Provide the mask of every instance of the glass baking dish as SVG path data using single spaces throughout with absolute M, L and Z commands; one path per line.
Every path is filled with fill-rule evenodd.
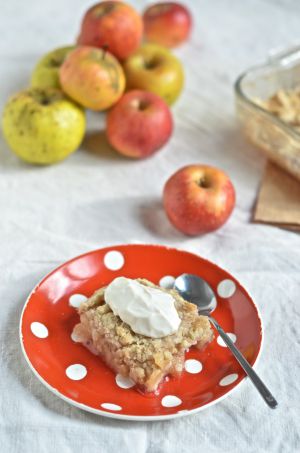
M 286 170 L 300 180 L 300 132 L 255 103 L 255 99 L 260 99 L 265 100 L 281 89 L 292 89 L 300 86 L 300 46 L 298 46 L 271 57 L 268 62 L 262 65 L 251 68 L 240 76 L 235 83 L 235 96 L 237 116 L 246 136 L 251 142 L 259 147 L 267 156 L 271 160 Z

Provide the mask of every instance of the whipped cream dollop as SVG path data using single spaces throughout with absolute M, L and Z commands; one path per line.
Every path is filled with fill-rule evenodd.
M 156 288 L 149 287 L 142 284 L 135 280 L 123 277 L 117 277 L 107 286 L 104 296 L 106 302 L 110 307 L 114 314 L 119 316 L 123 322 L 127 323 L 135 333 L 154 338 L 160 338 L 174 333 L 177 331 L 181 321 L 175 307 L 175 299 L 169 294 Z

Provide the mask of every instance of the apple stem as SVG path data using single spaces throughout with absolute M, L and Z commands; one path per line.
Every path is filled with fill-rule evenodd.
M 210 183 L 207 178 L 203 176 L 203 178 L 202 176 L 198 182 L 198 186 L 202 188 L 206 189 L 210 187 Z
M 109 48 L 108 44 L 104 44 L 102 47 L 103 53 L 102 58 L 104 61 L 107 52 Z

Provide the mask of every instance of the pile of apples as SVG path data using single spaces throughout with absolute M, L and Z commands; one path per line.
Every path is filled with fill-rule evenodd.
M 30 88 L 14 95 L 6 104 L 3 114 L 3 133 L 10 147 L 21 159 L 34 164 L 51 164 L 64 159 L 78 148 L 84 137 L 86 128 L 84 109 L 106 112 L 106 133 L 109 143 L 120 154 L 133 158 L 142 158 L 150 156 L 166 144 L 172 134 L 173 122 L 170 105 L 176 101 L 183 88 L 184 76 L 182 64 L 169 50 L 188 39 L 192 25 L 191 15 L 185 6 L 171 2 L 155 4 L 147 8 L 142 17 L 129 5 L 120 1 L 102 1 L 89 9 L 84 16 L 76 45 L 57 49 L 45 55 L 37 64 L 32 74 Z M 165 210 L 173 225 L 186 234 L 194 235 L 216 229 L 224 223 L 231 213 L 235 202 L 234 189 L 228 177 L 220 170 L 205 166 L 193 165 L 181 169 L 166 182 L 163 197 Z
M 190 12 L 183 6 L 175 3 L 160 3 L 147 8 L 142 17 L 132 6 L 120 1 L 103 1 L 91 7 L 84 15 L 76 45 L 59 48 L 45 55 L 37 64 L 31 76 L 31 88 L 16 94 L 8 102 L 3 113 L 3 131 L 7 141 L 13 151 L 24 160 L 37 164 L 51 164 L 63 159 L 78 148 L 85 134 L 85 108 L 97 111 L 108 111 L 106 129 L 108 141 L 116 151 L 131 158 L 143 158 L 152 154 L 163 146 L 171 136 L 173 125 L 172 115 L 169 107 L 178 97 L 183 87 L 184 77 L 182 65 L 167 47 L 177 46 L 188 38 L 192 24 Z

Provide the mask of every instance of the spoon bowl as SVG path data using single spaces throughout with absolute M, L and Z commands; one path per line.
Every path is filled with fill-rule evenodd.
M 184 299 L 194 304 L 198 307 L 199 314 L 208 316 L 210 313 L 214 311 L 217 305 L 217 301 L 214 293 L 212 289 L 208 283 L 200 277 L 190 274 L 181 274 L 175 281 L 174 287 L 180 294 Z

